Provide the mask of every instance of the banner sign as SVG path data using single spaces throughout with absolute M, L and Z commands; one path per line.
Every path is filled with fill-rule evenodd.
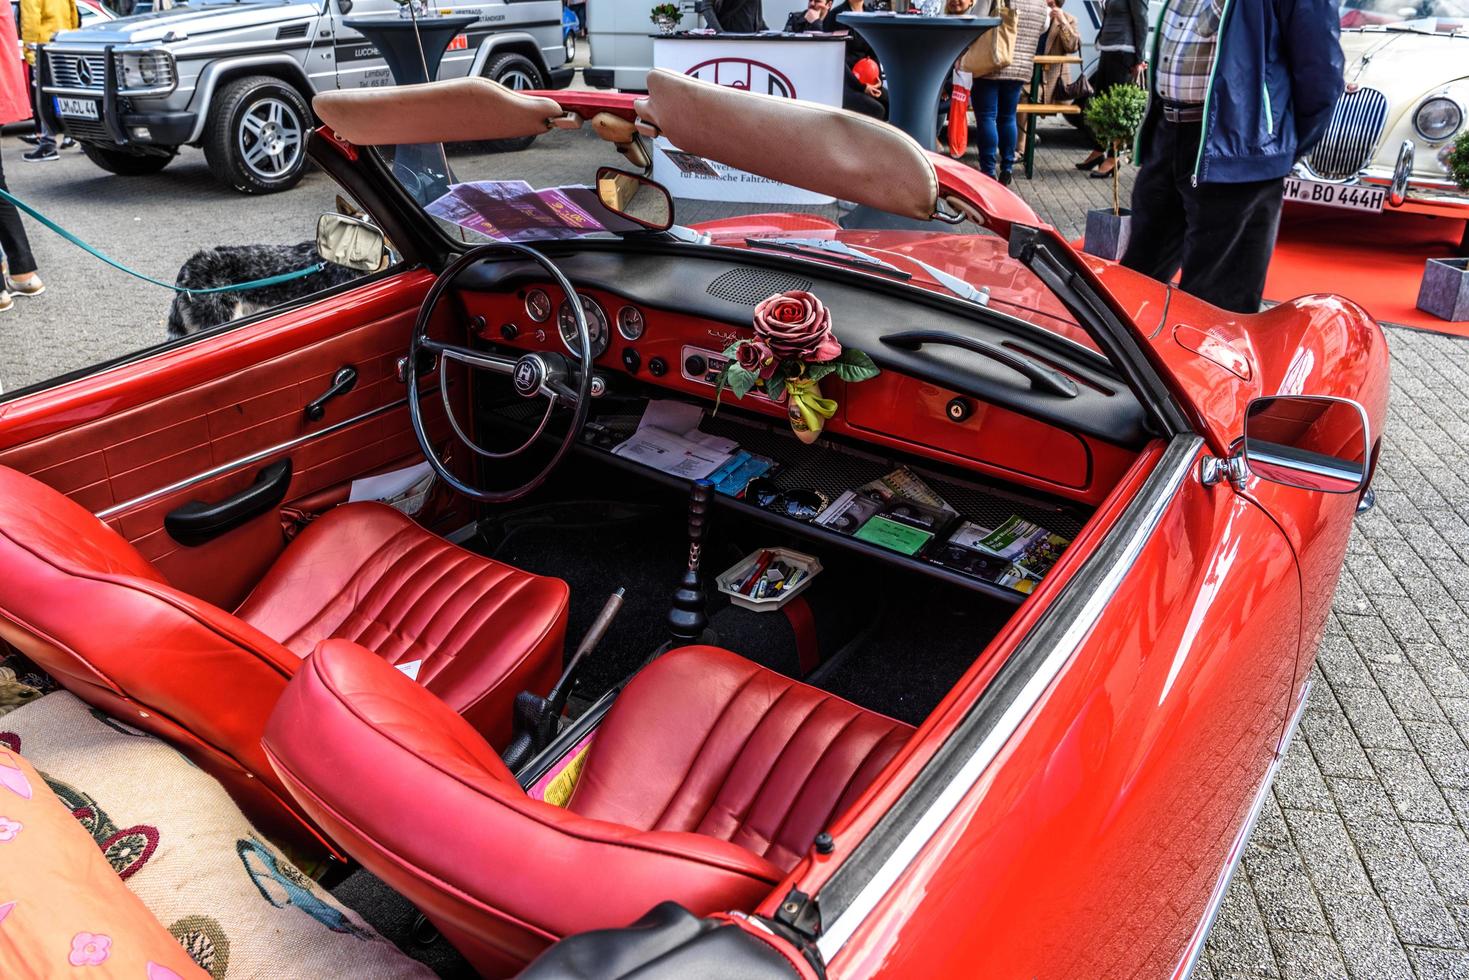
M 721 85 L 784 98 L 793 98 L 839 108 L 842 103 L 845 41 L 833 36 L 793 35 L 764 38 L 712 34 L 706 37 L 659 37 L 654 40 L 654 66 Z M 657 138 L 654 156 L 654 178 L 677 197 L 698 200 L 769 204 L 824 205 L 834 199 L 786 185 L 680 151 L 664 137 Z

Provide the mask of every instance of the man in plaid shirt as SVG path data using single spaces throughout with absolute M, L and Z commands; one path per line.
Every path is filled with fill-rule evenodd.
M 1180 288 L 1226 310 L 1258 313 L 1281 211 L 1284 178 L 1322 136 L 1344 85 L 1337 5 L 1331 0 L 1168 0 L 1154 36 L 1151 102 L 1133 153 L 1142 163 L 1133 193 L 1131 238 L 1121 264 L 1165 282 L 1181 271 Z

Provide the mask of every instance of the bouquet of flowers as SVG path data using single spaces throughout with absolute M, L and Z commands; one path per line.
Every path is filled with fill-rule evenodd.
M 880 372 L 869 356 L 858 350 L 843 347 L 831 331 L 831 315 L 818 298 L 806 291 L 793 291 L 770 296 L 756 306 L 753 316 L 754 338 L 732 342 L 723 352 L 728 361 L 719 378 L 716 403 L 726 387 L 739 399 L 758 388 L 775 401 L 788 399 L 787 415 L 794 432 L 805 443 L 815 442 L 827 420 L 835 414 L 837 403 L 822 396 L 819 381 L 831 374 L 850 384 L 873 378 Z

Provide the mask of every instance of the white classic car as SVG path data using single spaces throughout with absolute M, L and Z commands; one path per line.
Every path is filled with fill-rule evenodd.
M 1452 217 L 1469 217 L 1469 193 L 1458 189 L 1448 176 L 1445 159 L 1454 140 L 1469 121 L 1469 0 L 1347 0 L 1340 9 L 1346 86 L 1324 137 L 1297 167 L 1297 179 L 1287 182 L 1287 198 L 1324 205 L 1378 211 L 1385 206 Z

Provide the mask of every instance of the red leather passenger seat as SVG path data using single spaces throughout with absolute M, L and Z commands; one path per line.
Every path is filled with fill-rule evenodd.
M 512 974 L 557 938 L 585 930 L 628 925 L 661 901 L 675 900 L 697 915 L 756 906 L 809 849 L 817 833 L 860 795 L 906 741 L 912 729 L 713 647 L 689 647 L 666 654 L 641 671 L 620 695 L 597 731 L 569 806 L 565 810 L 527 797 L 498 757 L 468 725 L 376 657 L 346 641 L 323 643 L 288 687 L 266 729 L 265 751 L 290 793 L 347 852 L 413 902 L 480 970 L 490 975 Z
M 266 830 L 300 837 L 304 818 L 266 761 L 259 744 L 267 718 L 306 653 L 324 636 L 349 636 L 370 647 L 381 665 L 419 661 L 417 681 L 499 745 L 508 740 L 513 698 L 521 690 L 547 691 L 560 671 L 569 589 L 563 581 L 536 576 L 465 551 L 424 530 L 399 512 L 377 503 L 347 504 L 330 510 L 298 535 L 235 615 L 173 587 L 132 545 L 76 503 L 28 476 L 0 466 L 0 637 L 30 657 L 76 695 L 132 724 L 172 741 L 220 780 Z

